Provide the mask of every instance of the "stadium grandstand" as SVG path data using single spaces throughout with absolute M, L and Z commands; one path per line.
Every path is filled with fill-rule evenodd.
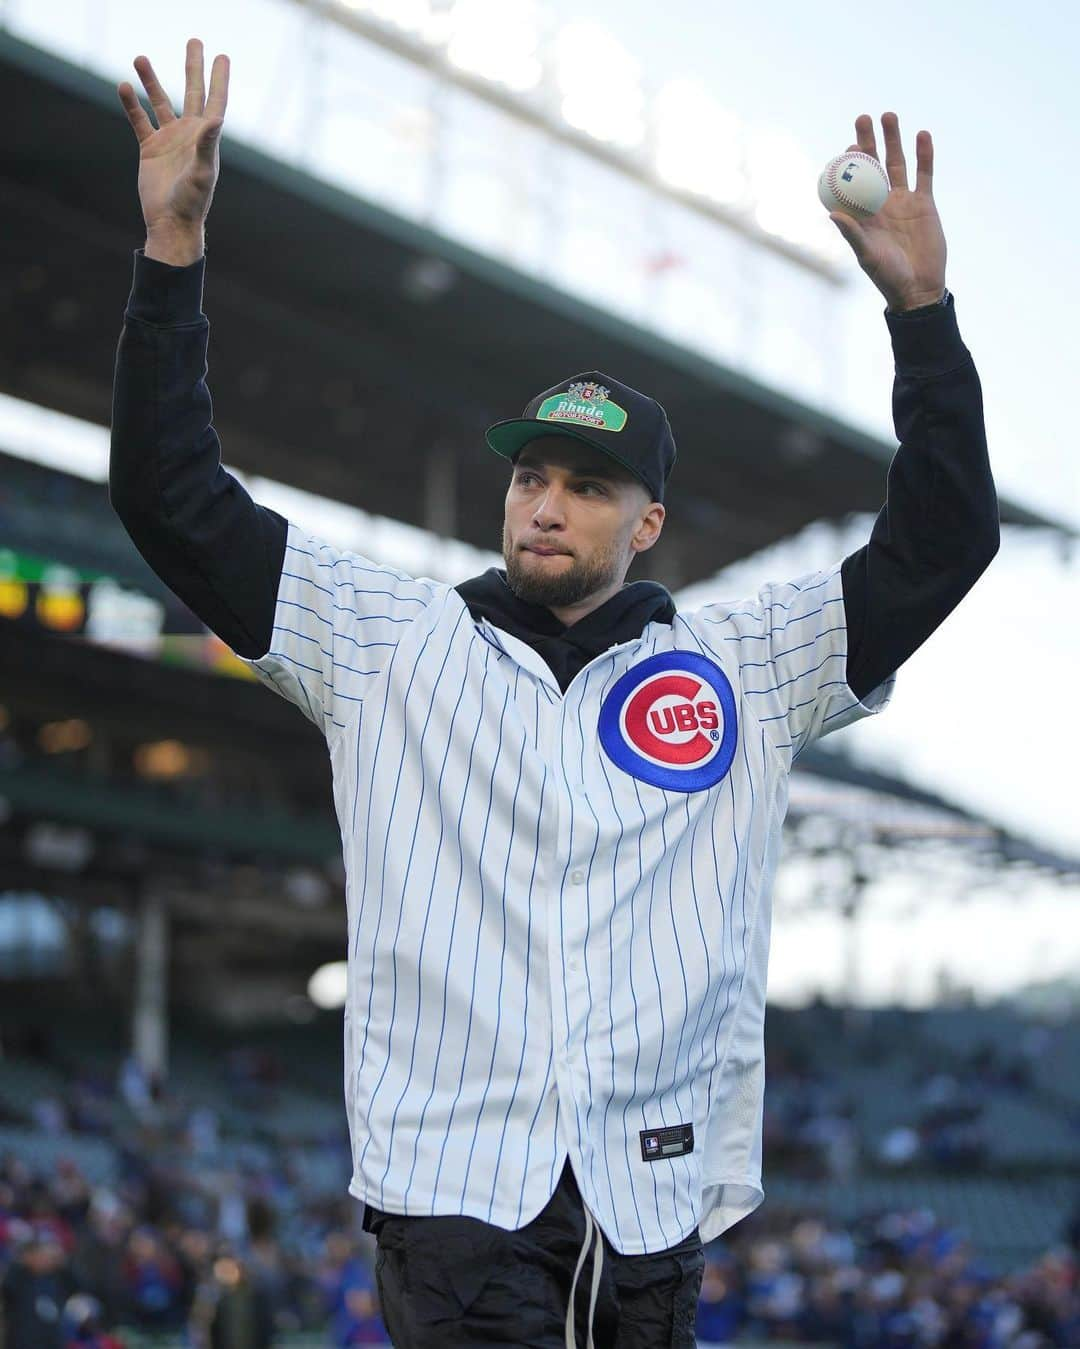
M 113 358 L 140 230 L 133 158 L 109 60 L 91 30 L 62 33 L 24 5 L 0 16 L 0 74 L 11 105 L 34 113 L 12 121 L 0 171 L 8 322 L 0 327 L 0 1271 L 9 1349 L 43 1295 L 54 1300 L 63 1345 L 235 1349 L 388 1343 L 378 1315 L 371 1246 L 344 1191 L 351 1166 L 341 1091 L 341 1016 L 331 984 L 344 950 L 344 876 L 324 742 L 160 584 L 109 508 L 106 479 Z M 707 237 L 758 278 L 762 306 L 800 295 L 789 357 L 821 348 L 839 279 L 834 255 L 656 167 L 485 74 L 484 64 L 423 43 L 378 5 L 276 4 L 275 14 L 297 11 L 312 64 L 359 62 L 381 137 L 382 186 L 340 168 L 350 133 L 326 129 L 321 159 L 242 131 L 227 141 L 207 253 L 214 271 L 209 381 L 227 461 L 256 496 L 332 539 L 415 572 L 455 581 L 496 563 L 504 484 L 483 444 L 483 428 L 532 396 L 540 372 L 602 367 L 657 395 L 678 428 L 680 461 L 663 538 L 643 573 L 680 592 L 790 537 L 878 510 L 892 447 L 825 404 L 828 371 L 810 363 L 785 380 L 748 336 L 769 324 L 748 300 L 731 332 L 696 314 L 700 341 L 676 323 L 676 287 L 701 288 L 667 264 L 686 238 Z M 699 1343 L 1063 1346 L 1080 1343 L 1080 1037 L 1074 986 L 1051 998 L 908 1009 L 826 1004 L 770 1009 L 766 1025 L 765 1206 L 710 1247 L 698 1321 Z M 857 922 L 867 883 L 882 870 L 957 860 L 972 885 L 1002 874 L 1076 879 L 1079 862 L 895 772 L 815 748 L 793 773 L 784 865 L 824 866 L 811 899 Z M 608 184 L 629 206 L 669 220 L 670 240 L 615 296 L 585 267 L 560 270 L 554 247 L 576 224 L 529 216 L 536 243 L 469 229 L 455 215 L 455 175 L 492 178 L 479 148 L 492 138 Z M 465 136 L 439 153 L 398 103 L 403 89 Z M 1058 522 L 1002 499 L 1006 528 L 1055 531 Z M 391 183 L 412 148 L 428 167 L 423 184 Z

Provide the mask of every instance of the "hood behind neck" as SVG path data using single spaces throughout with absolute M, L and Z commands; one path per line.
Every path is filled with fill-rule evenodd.
M 625 586 L 603 604 L 570 626 L 564 625 L 549 609 L 521 600 L 511 588 L 503 569 L 493 568 L 455 587 L 475 620 L 487 619 L 492 625 L 529 644 L 547 662 L 563 691 L 583 666 L 612 646 L 638 638 L 649 622 L 672 623 L 676 611 L 671 595 L 661 584 L 649 581 L 636 581 Z

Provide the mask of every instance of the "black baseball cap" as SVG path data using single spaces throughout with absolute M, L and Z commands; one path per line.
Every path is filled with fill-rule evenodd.
M 591 371 L 574 375 L 531 399 L 521 417 L 498 422 L 485 431 L 487 446 L 512 462 L 526 444 L 543 436 L 565 435 L 589 445 L 621 464 L 643 483 L 654 501 L 662 502 L 665 484 L 676 458 L 676 449 L 666 413 L 658 402 L 601 372 Z

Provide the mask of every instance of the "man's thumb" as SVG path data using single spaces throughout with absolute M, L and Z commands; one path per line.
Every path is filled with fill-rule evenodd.
M 857 258 L 861 259 L 864 253 L 865 243 L 862 228 L 851 216 L 840 212 L 831 212 L 829 218 L 836 226 L 855 252 Z

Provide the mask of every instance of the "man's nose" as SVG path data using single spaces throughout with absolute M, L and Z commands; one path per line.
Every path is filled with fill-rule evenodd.
M 563 495 L 558 487 L 549 484 L 547 489 L 535 507 L 533 519 L 535 524 L 538 528 L 547 529 L 565 527 L 565 513 Z

